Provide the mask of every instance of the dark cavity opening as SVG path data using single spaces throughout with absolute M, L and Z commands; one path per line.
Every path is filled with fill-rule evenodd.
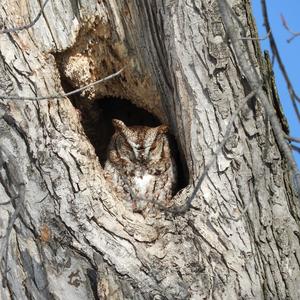
M 114 131 L 112 124 L 112 119 L 118 119 L 123 121 L 128 126 L 138 125 L 154 127 L 160 124 L 159 120 L 154 116 L 145 110 L 138 107 L 126 100 L 113 97 L 106 97 L 94 101 L 87 104 L 84 100 L 73 102 L 74 106 L 81 111 L 82 123 L 85 133 L 93 145 L 98 156 L 101 164 L 103 166 L 106 160 L 107 148 L 112 135 L 113 135 Z
M 158 118 L 144 109 L 138 107 L 127 100 L 114 97 L 106 97 L 92 101 L 87 100 L 79 97 L 73 97 L 71 100 L 75 108 L 79 110 L 81 114 L 81 122 L 86 135 L 94 147 L 97 155 L 102 166 L 104 166 L 107 156 L 107 148 L 114 131 L 112 124 L 112 119 L 120 119 L 128 126 L 132 126 L 137 125 L 153 127 L 160 125 L 161 123 Z M 184 165 L 181 161 L 176 141 L 173 135 L 169 133 L 170 145 L 177 165 L 178 175 L 178 190 L 186 186 L 187 184 L 187 176 L 184 176 L 186 168 L 183 167 Z

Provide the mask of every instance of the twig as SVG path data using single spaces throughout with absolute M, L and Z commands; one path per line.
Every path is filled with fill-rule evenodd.
M 7 164 L 7 176 L 10 180 L 10 184 L 18 188 L 18 193 L 16 197 L 13 197 L 18 201 L 14 212 L 10 218 L 6 230 L 5 239 L 0 249 L 0 262 L 4 261 L 3 285 L 6 286 L 7 277 L 6 275 L 8 271 L 7 264 L 8 266 L 8 248 L 10 235 L 14 224 L 20 213 L 22 208 L 25 201 L 25 184 L 23 179 L 18 168 L 15 163 L 13 155 L 9 151 L 6 147 L 2 145 L 0 151 L 0 162 L 2 165 Z
M 272 33 L 269 21 L 266 4 L 265 0 L 261 0 L 262 11 L 263 13 L 264 23 L 267 32 L 270 32 L 269 39 L 270 45 L 273 55 L 277 60 L 281 71 L 286 82 L 289 94 L 292 101 L 293 107 L 296 113 L 298 119 L 300 122 L 300 113 L 296 102 L 300 103 L 300 99 L 298 95 L 296 93 L 291 82 L 280 55 L 279 52 L 278 48 Z
M 232 46 L 234 50 L 240 67 L 242 72 L 245 76 L 250 87 L 252 91 L 258 89 L 256 94 L 261 103 L 262 104 L 271 124 L 273 132 L 279 148 L 282 152 L 287 160 L 288 165 L 295 175 L 298 171 L 297 165 L 294 159 L 291 151 L 288 145 L 285 140 L 283 132 L 281 126 L 279 122 L 274 108 L 271 104 L 261 85 L 261 80 L 256 70 L 253 66 L 249 64 L 249 53 L 245 51 L 243 45 L 240 40 L 240 34 L 239 29 L 232 19 L 232 16 L 230 11 L 230 7 L 226 0 L 217 0 L 218 2 L 224 25 L 232 43 Z M 270 34 L 270 40 L 272 35 L 272 31 Z M 270 28 L 267 28 L 267 31 L 270 31 Z M 296 185 L 300 187 L 300 183 Z M 263 2 L 265 0 L 260 0 Z
M 56 99 L 68 97 L 69 96 L 80 92 L 90 87 L 108 80 L 113 78 L 119 75 L 126 67 L 121 68 L 119 71 L 99 80 L 91 83 L 87 85 L 67 93 L 52 95 L 37 97 L 21 97 L 17 95 L 12 96 L 0 95 L 0 99 L 21 101 L 28 100 L 32 101 L 47 100 Z
M 294 176 L 294 183 L 296 187 L 296 191 L 298 192 L 298 197 L 300 197 L 300 172 L 297 172 Z
M 285 133 L 285 138 L 290 141 L 298 143 L 300 143 L 300 138 L 298 138 L 292 137 L 286 134 Z
M 37 21 L 38 21 L 42 14 L 45 7 L 49 0 L 45 0 L 45 1 L 36 17 L 35 18 L 31 23 L 18 27 L 11 28 L 7 29 L 0 30 L 0 34 L 9 33 L 11 33 L 19 31 L 26 29 L 28 29 L 33 26 L 34 26 Z
M 0 206 L 5 205 L 9 205 L 7 204 L 11 203 L 12 200 L 11 200 L 4 202 L 0 203 Z
M 2 277 L 6 278 L 6 274 L 8 270 L 7 266 L 8 262 L 8 247 L 10 235 L 14 224 L 20 213 L 24 203 L 25 199 L 25 185 L 26 184 L 22 183 L 19 185 L 18 202 L 14 212 L 10 218 L 9 223 L 6 230 L 5 240 L 3 244 L 2 245 L 0 252 L 0 260 L 1 262 L 4 257 L 5 267 L 5 273 Z
M 289 43 L 295 38 L 299 36 L 300 36 L 300 32 L 295 32 L 290 29 L 286 20 L 283 15 L 284 14 L 279 15 L 281 16 L 281 20 L 284 27 L 290 34 L 291 32 L 292 37 L 291 37 L 286 41 Z
M 250 93 L 243 99 L 241 101 L 240 105 L 232 115 L 226 128 L 223 139 L 221 142 L 218 146 L 215 152 L 212 157 L 206 165 L 202 173 L 197 181 L 192 193 L 188 198 L 185 204 L 179 207 L 171 207 L 171 208 L 167 210 L 170 211 L 174 213 L 183 213 L 191 207 L 192 202 L 196 195 L 204 179 L 208 173 L 208 172 L 215 161 L 218 155 L 227 141 L 231 132 L 234 122 L 236 118 L 239 114 L 242 109 L 245 105 L 251 98 L 255 96 L 257 89 Z
M 269 31 L 266 36 L 262 37 L 264 38 L 258 38 L 246 37 L 242 37 L 239 39 L 244 40 L 253 40 L 262 41 L 268 39 L 271 33 L 271 31 Z
M 293 150 L 299 153 L 300 153 L 300 147 L 297 146 L 292 144 L 291 146 Z

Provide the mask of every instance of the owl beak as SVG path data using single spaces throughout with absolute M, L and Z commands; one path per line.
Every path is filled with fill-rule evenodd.
M 148 153 L 145 152 L 145 150 L 139 151 L 141 153 L 138 153 L 139 159 L 139 160 L 144 163 L 148 161 L 149 160 L 149 156 Z
M 145 162 L 146 160 L 145 153 L 141 152 L 143 153 L 139 153 L 139 157 L 140 161 Z

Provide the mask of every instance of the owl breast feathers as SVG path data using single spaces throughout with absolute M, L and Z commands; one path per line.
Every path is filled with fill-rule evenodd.
M 119 198 L 131 201 L 134 207 L 138 207 L 148 205 L 148 203 L 164 205 L 167 205 L 172 197 L 176 183 L 176 165 L 171 153 L 170 147 L 167 135 L 167 126 L 163 125 L 154 128 L 143 126 L 137 126 L 127 127 L 122 121 L 114 119 L 113 122 L 115 132 L 111 139 L 108 150 L 108 157 L 105 166 L 105 170 L 115 191 Z

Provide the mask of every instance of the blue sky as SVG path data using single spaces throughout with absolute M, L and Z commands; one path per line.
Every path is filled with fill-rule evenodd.
M 286 40 L 291 37 L 291 34 L 283 27 L 280 15 L 283 14 L 289 26 L 289 28 L 295 32 L 300 32 L 300 19 L 299 15 L 300 9 L 300 0 L 266 0 L 268 11 L 268 13 L 273 35 L 277 43 L 281 57 L 284 63 L 295 90 L 298 95 L 300 95 L 300 36 L 295 38 L 290 44 Z M 274 69 L 278 91 L 284 111 L 289 123 L 290 129 L 290 135 L 296 137 L 300 137 L 300 125 L 294 112 L 288 92 L 286 84 L 280 72 L 277 62 L 275 62 Z M 266 37 L 266 32 L 263 23 L 260 0 L 252 0 L 252 6 L 260 37 Z M 263 50 L 269 50 L 269 44 L 268 40 L 261 41 L 261 46 Z M 300 168 L 300 153 L 294 153 L 294 156 Z

